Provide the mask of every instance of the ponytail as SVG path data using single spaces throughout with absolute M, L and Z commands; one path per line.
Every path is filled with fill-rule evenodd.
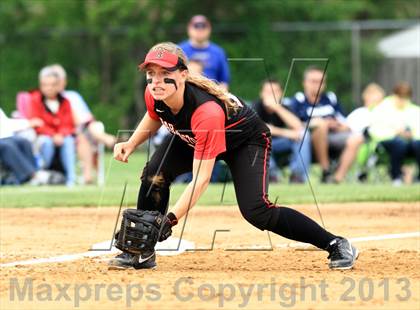
M 187 77 L 186 81 L 200 88 L 219 99 L 225 106 L 228 113 L 228 119 L 231 114 L 237 113 L 238 105 L 234 99 L 230 97 L 228 92 L 220 86 L 211 80 L 203 76 L 199 75 L 195 75 L 189 74 Z

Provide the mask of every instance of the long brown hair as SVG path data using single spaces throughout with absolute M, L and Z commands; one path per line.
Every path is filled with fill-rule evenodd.
M 208 93 L 214 96 L 224 103 L 229 115 L 233 112 L 236 112 L 238 105 L 229 95 L 229 93 L 213 81 L 203 76 L 189 73 L 187 77 L 186 81 L 202 89 Z M 176 54 L 184 63 L 186 65 L 189 63 L 187 57 L 181 48 L 177 45 L 171 42 L 163 42 L 153 46 L 149 51 L 164 50 L 173 54 Z

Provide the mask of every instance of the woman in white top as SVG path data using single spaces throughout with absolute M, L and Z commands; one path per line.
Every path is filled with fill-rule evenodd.
M 348 171 L 351 167 L 357 155 L 359 149 L 365 142 L 366 138 L 365 134 L 367 129 L 370 125 L 372 111 L 383 99 L 385 95 L 385 91 L 377 84 L 371 83 L 367 85 L 362 94 L 363 103 L 364 103 L 363 107 L 358 108 L 348 115 L 346 123 L 350 128 L 353 134 L 347 139 L 346 146 L 341 156 L 339 165 L 334 175 L 333 183 L 339 183 L 343 181 Z

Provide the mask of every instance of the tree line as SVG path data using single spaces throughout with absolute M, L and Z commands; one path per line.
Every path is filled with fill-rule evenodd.
M 279 22 L 318 21 L 342 21 L 380 19 L 409 19 L 419 17 L 420 3 L 414 0 L 307 0 L 302 1 L 286 0 L 154 0 L 123 1 L 113 0 L 5 0 L 0 2 L 0 105 L 8 114 L 15 108 L 15 99 L 17 91 L 37 88 L 37 74 L 43 66 L 54 63 L 60 63 L 66 68 L 69 79 L 69 89 L 76 89 L 81 93 L 98 119 L 103 120 L 110 132 L 132 128 L 144 112 L 143 93 L 145 84 L 143 75 L 138 72 L 137 65 L 151 46 L 160 41 L 180 42 L 186 38 L 186 25 L 191 15 L 204 14 L 212 21 L 213 31 L 212 40 L 224 47 L 229 58 L 232 77 L 230 90 L 246 100 L 254 100 L 258 95 L 261 81 L 267 77 L 276 78 L 285 84 L 292 58 L 328 58 L 328 84 L 341 98 L 348 111 L 360 103 L 351 101 L 351 33 L 344 31 L 312 32 L 283 32 L 273 31 L 273 24 Z M 361 47 L 363 63 L 362 81 L 369 82 L 380 58 L 375 46 L 377 40 L 384 32 L 364 33 Z M 300 89 L 302 72 L 307 63 L 296 63 L 289 80 L 286 97 Z M 315 63 L 322 67 L 325 63 Z M 246 61 L 242 58 L 255 59 Z

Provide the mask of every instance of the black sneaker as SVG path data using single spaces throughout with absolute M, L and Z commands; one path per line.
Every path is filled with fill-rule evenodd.
M 328 257 L 330 259 L 329 266 L 330 269 L 351 269 L 353 266 L 359 254 L 358 250 L 353 246 L 350 243 L 347 239 L 341 237 L 337 237 L 330 242 L 326 250 L 330 253 Z
M 368 173 L 365 171 L 361 171 L 363 172 L 359 172 L 357 175 L 357 178 L 359 182 L 363 183 L 367 182 L 368 178 Z
M 154 269 L 156 266 L 155 257 L 155 252 L 151 253 L 148 255 L 143 255 L 143 258 L 141 255 L 137 255 L 125 252 L 122 252 L 114 258 L 109 261 L 110 269 L 128 269 L 132 268 L 137 269 Z
M 332 173 L 330 169 L 326 170 L 324 170 L 322 171 L 321 182 L 324 183 L 330 183 L 332 178 Z

